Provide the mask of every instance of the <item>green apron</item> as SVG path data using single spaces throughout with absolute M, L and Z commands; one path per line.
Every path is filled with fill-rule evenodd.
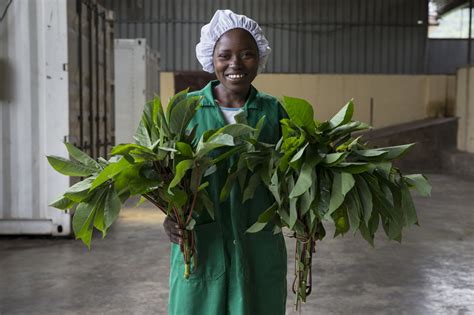
M 230 163 L 220 166 L 216 172 L 205 179 L 209 181 L 209 191 L 215 206 L 215 221 L 205 213 L 196 219 L 198 223 L 195 227 L 197 256 L 197 264 L 188 280 L 183 277 L 183 258 L 178 245 L 172 244 L 170 262 L 170 273 L 169 314 L 190 315 L 223 315 L 227 314 L 238 315 L 276 315 L 285 314 L 285 307 L 287 291 L 286 275 L 287 271 L 287 256 L 283 234 L 273 235 L 272 226 L 268 225 L 263 231 L 253 234 L 245 233 L 246 229 L 256 222 L 259 215 L 273 203 L 273 197 L 261 185 L 257 190 L 253 199 L 242 203 L 239 185 L 234 185 L 229 198 L 226 202 L 219 203 L 219 193 L 225 181 Z M 269 143 L 276 143 L 280 137 L 279 120 L 286 115 L 276 98 L 259 92 L 252 86 L 249 97 L 243 108 L 246 113 L 249 125 L 254 126 L 262 116 L 266 116 L 265 124 L 260 136 L 260 140 Z M 196 138 L 200 137 L 205 130 L 222 128 L 225 124 L 220 108 L 215 104 L 211 89 L 220 82 L 212 81 L 204 89 L 189 94 L 205 96 L 190 125 L 198 125 Z

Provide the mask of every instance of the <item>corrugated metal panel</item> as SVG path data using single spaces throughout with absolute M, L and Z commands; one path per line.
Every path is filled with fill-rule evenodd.
M 114 142 L 115 127 L 114 122 L 114 67 L 113 54 L 114 22 L 112 13 L 97 5 L 95 1 L 78 0 L 68 2 L 68 64 L 70 91 L 69 103 L 70 107 L 70 124 L 69 141 L 86 152 L 93 157 L 106 156 Z
M 427 48 L 428 60 L 427 72 L 431 74 L 455 74 L 458 69 L 468 64 L 467 52 L 468 50 L 468 39 L 429 39 Z M 474 51 L 471 51 L 471 60 L 474 60 Z M 474 43 L 473 39 L 471 44 L 472 46 Z
M 267 67 L 267 72 L 292 73 L 423 73 L 425 69 L 425 52 L 427 27 L 428 1 L 424 0 L 263 0 L 256 1 L 248 0 L 138 0 L 101 0 L 103 5 L 115 11 L 117 19 L 116 30 L 116 38 L 134 38 L 143 37 L 148 39 L 152 48 L 161 53 L 161 68 L 165 71 L 177 71 L 200 70 L 200 66 L 196 60 L 194 48 L 199 39 L 201 27 L 209 21 L 216 9 L 228 8 L 251 17 L 261 25 L 271 44 L 273 51 Z

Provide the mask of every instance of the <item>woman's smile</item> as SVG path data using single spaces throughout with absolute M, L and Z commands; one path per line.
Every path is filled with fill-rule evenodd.
M 247 75 L 244 73 L 240 73 L 238 74 L 226 74 L 225 76 L 232 81 L 238 81 L 245 77 Z

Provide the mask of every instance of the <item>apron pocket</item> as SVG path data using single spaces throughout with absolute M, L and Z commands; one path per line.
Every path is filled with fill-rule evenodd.
M 215 222 L 195 226 L 196 246 L 196 266 L 193 265 L 194 259 L 191 259 L 191 273 L 189 279 L 184 279 L 184 276 L 178 277 L 185 281 L 196 281 L 215 280 L 221 277 L 225 272 L 225 262 L 223 242 L 219 225 Z M 173 245 L 175 246 L 173 263 L 178 267 L 182 274 L 184 273 L 184 261 L 178 245 Z

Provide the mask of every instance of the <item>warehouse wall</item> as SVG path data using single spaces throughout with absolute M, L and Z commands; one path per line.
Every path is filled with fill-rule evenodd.
M 270 42 L 273 52 L 269 59 L 267 72 L 276 73 L 425 73 L 425 52 L 427 33 L 427 0 L 233 0 L 99 0 L 105 7 L 114 10 L 116 18 L 116 38 L 147 38 L 151 47 L 161 54 L 161 68 L 165 71 L 201 70 L 195 56 L 195 46 L 199 40 L 201 27 L 209 21 L 216 9 L 231 9 L 238 13 L 245 14 L 259 22 Z
M 464 67 L 458 70 L 457 75 L 456 110 L 456 114 L 459 118 L 458 139 L 458 149 L 464 151 L 471 153 L 474 153 L 474 66 Z
M 68 94 L 66 2 L 60 0 L 38 1 L 13 1 L 5 18 L 0 25 L 0 63 L 2 67 L 0 74 L 0 86 L 5 87 L 0 96 L 0 234 L 46 234 L 65 235 L 69 234 L 70 218 L 68 214 L 46 206 L 68 187 L 69 179 L 55 172 L 48 164 L 46 158 L 47 154 L 66 156 L 67 153 L 62 142 L 68 133 Z
M 455 76 L 443 75 L 321 75 L 299 74 L 261 74 L 255 79 L 254 84 L 257 89 L 278 97 L 285 95 L 303 98 L 309 101 L 315 109 L 315 115 L 318 120 L 324 120 L 329 118 L 334 114 L 352 98 L 356 106 L 355 118 L 371 124 L 378 128 L 417 120 L 429 117 L 438 117 L 454 115 L 455 99 Z M 174 73 L 161 73 L 161 85 L 160 92 L 163 100 L 167 100 L 175 92 Z M 371 121 L 370 109 L 371 99 L 373 100 L 373 113 Z

